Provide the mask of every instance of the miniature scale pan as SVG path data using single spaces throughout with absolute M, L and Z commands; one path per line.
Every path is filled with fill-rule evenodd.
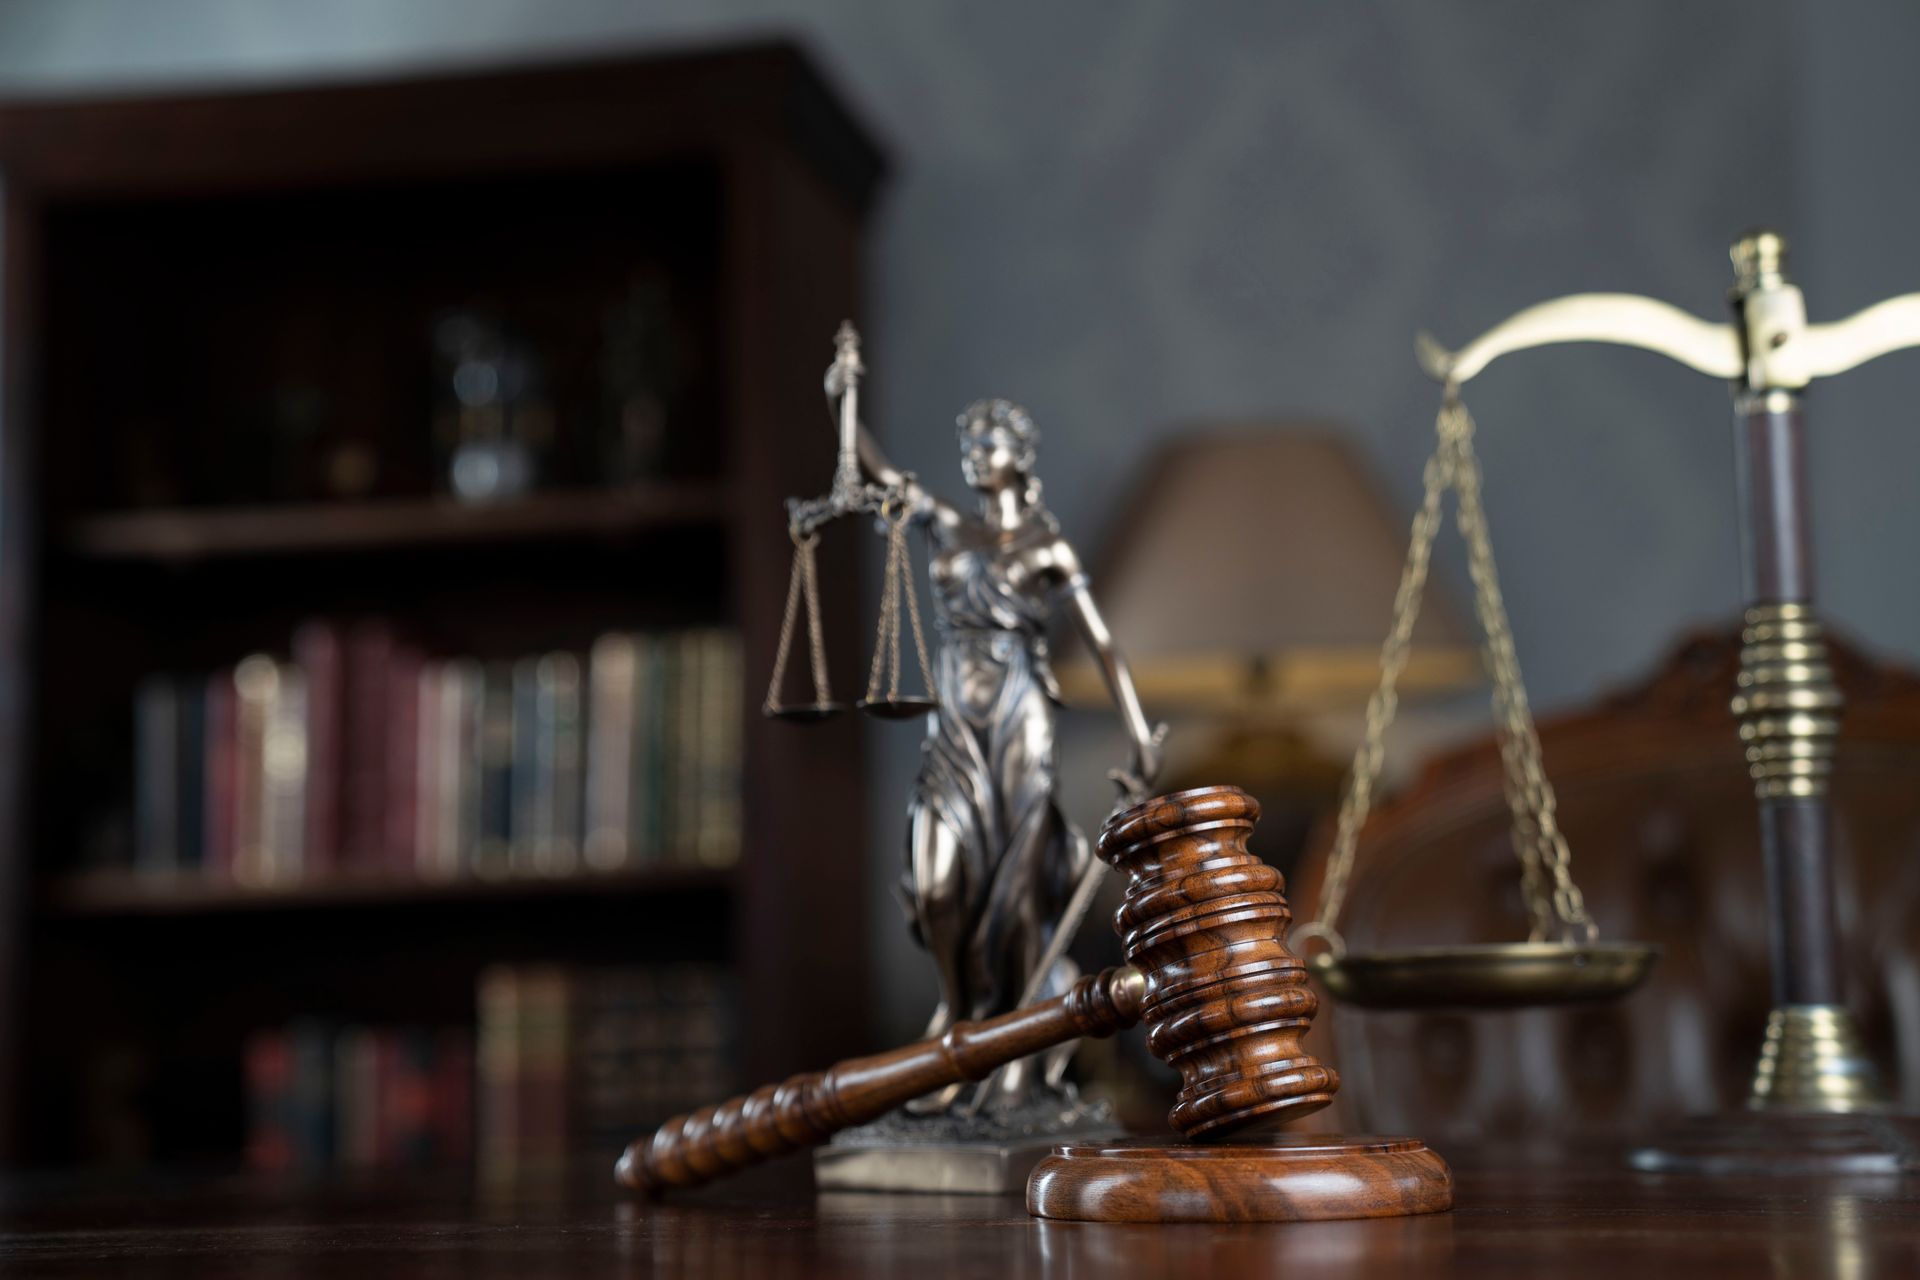
M 893 720 L 903 720 L 919 717 L 935 709 L 939 702 L 932 697 L 910 696 L 900 696 L 889 698 L 861 699 L 855 704 L 858 709 L 879 718 Z
M 1652 944 L 1628 942 L 1569 944 L 1548 941 L 1437 947 L 1336 956 L 1325 951 L 1309 959 L 1310 968 L 1331 995 L 1348 1004 L 1378 1010 L 1435 1008 L 1496 1009 L 1602 1000 L 1622 996 L 1643 982 L 1660 949 Z
M 818 722 L 835 717 L 846 711 L 846 705 L 838 702 L 817 702 L 811 703 L 765 707 L 763 713 L 769 718 L 798 723 Z

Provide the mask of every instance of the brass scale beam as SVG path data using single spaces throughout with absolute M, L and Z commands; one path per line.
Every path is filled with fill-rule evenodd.
M 1653 298 L 1620 294 L 1575 294 L 1527 308 L 1452 353 L 1422 333 L 1416 344 L 1421 365 L 1436 380 L 1457 389 L 1501 355 L 1559 342 L 1604 342 L 1651 350 L 1732 385 L 1737 446 L 1746 608 L 1740 671 L 1732 704 L 1757 798 L 1769 902 L 1774 1004 L 1747 1105 L 1758 1110 L 1849 1112 L 1885 1106 L 1886 1093 L 1843 1004 L 1833 885 L 1828 787 L 1841 706 L 1814 600 L 1801 393 L 1814 378 L 1836 375 L 1884 354 L 1920 345 L 1920 292 L 1890 299 L 1836 323 L 1808 325 L 1802 292 L 1785 275 L 1786 242 L 1776 233 L 1759 230 L 1733 244 L 1732 323 L 1711 323 Z

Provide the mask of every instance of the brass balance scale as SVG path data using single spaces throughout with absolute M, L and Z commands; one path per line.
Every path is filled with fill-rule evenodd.
M 1722 1172 L 1915 1171 L 1895 1116 L 1848 1118 L 1886 1109 L 1887 1095 L 1842 1002 L 1827 797 L 1841 704 L 1815 610 L 1800 394 L 1815 378 L 1836 375 L 1884 354 L 1920 345 L 1920 293 L 1893 298 L 1833 324 L 1809 325 L 1802 293 L 1785 276 L 1786 241 L 1762 230 L 1734 243 L 1733 323 L 1710 323 L 1653 298 L 1615 294 L 1576 294 L 1528 308 L 1452 353 L 1422 334 L 1417 343 L 1421 366 L 1444 388 L 1433 454 L 1375 690 L 1343 802 L 1317 919 L 1293 931 L 1293 944 L 1322 943 L 1309 961 L 1333 996 L 1365 1008 L 1494 1007 L 1555 1003 L 1622 995 L 1643 980 L 1657 952 L 1646 944 L 1602 941 L 1576 886 L 1512 645 L 1482 509 L 1472 421 L 1460 400 L 1461 388 L 1500 356 L 1548 344 L 1597 341 L 1648 349 L 1731 384 L 1736 414 L 1747 609 L 1740 672 L 1732 703 L 1758 803 L 1770 909 L 1774 1002 L 1744 1117 L 1716 1117 L 1633 1157 L 1642 1169 Z M 1347 951 L 1336 927 L 1380 765 L 1444 494 L 1455 490 L 1493 683 L 1498 738 L 1532 932 L 1525 942 L 1358 954 Z M 1843 1143 L 1823 1120 L 1856 1126 Z
M 913 514 L 904 484 L 881 484 L 863 480 L 858 459 L 859 387 L 864 371 L 858 334 L 850 322 L 843 322 L 835 336 L 836 355 L 823 380 L 829 411 L 837 426 L 839 445 L 835 471 L 829 492 L 811 499 L 787 500 L 789 535 L 795 549 L 779 639 L 763 712 L 767 717 L 802 723 L 821 721 L 846 712 L 848 705 L 834 699 L 828 674 L 819 594 L 816 550 L 823 527 L 846 516 L 868 516 L 880 523 L 887 545 L 878 627 L 865 695 L 853 706 L 881 719 L 910 719 L 937 708 L 929 658 L 912 572 L 908 533 Z M 786 702 L 781 699 L 796 632 L 804 611 L 811 682 L 811 702 Z M 903 693 L 903 622 L 910 636 L 925 694 Z

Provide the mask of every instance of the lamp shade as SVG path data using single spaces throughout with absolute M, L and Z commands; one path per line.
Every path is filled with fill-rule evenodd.
M 1115 533 L 1095 564 L 1093 592 L 1149 708 L 1162 712 L 1300 711 L 1362 699 L 1375 683 L 1407 546 L 1411 518 L 1396 512 L 1350 447 L 1331 430 L 1277 426 L 1217 430 L 1182 438 L 1151 457 L 1117 519 Z M 1458 689 L 1480 680 L 1479 656 L 1439 583 L 1428 582 L 1401 691 L 1410 694 Z M 1075 640 L 1061 657 L 1060 677 L 1069 702 L 1099 702 L 1105 697 L 1099 671 Z

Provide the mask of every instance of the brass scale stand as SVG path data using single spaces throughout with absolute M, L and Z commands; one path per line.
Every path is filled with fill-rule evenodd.
M 1621 294 L 1576 294 L 1527 308 L 1453 353 L 1421 334 L 1420 363 L 1445 388 L 1438 436 L 1375 692 L 1342 807 L 1318 919 L 1291 932 L 1292 943 L 1323 942 L 1309 962 L 1335 997 L 1370 1007 L 1496 1007 L 1618 995 L 1638 984 L 1656 954 L 1644 944 L 1600 942 L 1571 874 L 1504 615 L 1479 499 L 1479 472 L 1460 388 L 1499 356 L 1553 343 L 1606 342 L 1652 350 L 1731 384 L 1734 398 L 1747 606 L 1740 671 L 1732 705 L 1756 794 L 1769 903 L 1774 999 L 1745 1114 L 1703 1118 L 1630 1157 L 1642 1170 L 1720 1173 L 1920 1173 L 1914 1118 L 1895 1116 L 1843 1002 L 1834 900 L 1828 789 L 1841 706 L 1814 603 L 1801 393 L 1815 378 L 1836 375 L 1884 354 L 1920 345 L 1920 293 L 1893 298 L 1834 324 L 1808 325 L 1802 292 L 1785 275 L 1786 241 L 1776 233 L 1759 230 L 1733 244 L 1732 324 L 1707 322 L 1655 299 Z M 1445 487 L 1455 488 L 1493 681 L 1497 728 L 1533 934 L 1523 943 L 1349 955 L 1335 927 L 1390 721 Z

